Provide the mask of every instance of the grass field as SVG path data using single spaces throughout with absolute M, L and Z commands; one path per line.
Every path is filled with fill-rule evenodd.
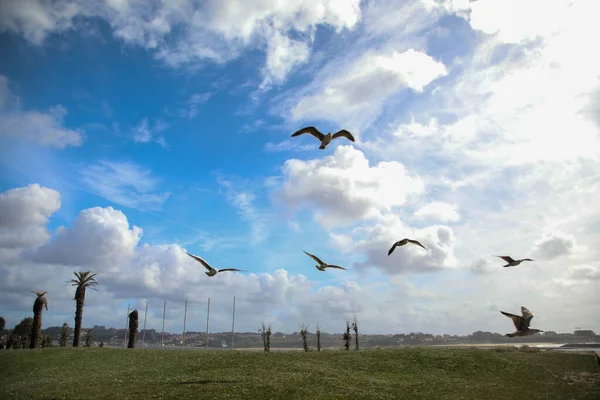
M 0 351 L 0 399 L 150 399 L 154 398 L 263 399 L 431 399 L 600 399 L 600 373 L 594 356 L 590 354 L 430 348 L 412 348 L 360 351 L 288 352 L 212 351 L 169 351 L 141 349 L 75 348 L 53 348 L 33 350 Z

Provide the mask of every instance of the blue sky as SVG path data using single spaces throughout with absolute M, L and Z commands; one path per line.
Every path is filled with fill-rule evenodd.
M 84 323 L 120 326 L 129 302 L 141 310 L 149 301 L 151 326 L 158 330 L 163 300 L 170 302 L 167 330 L 179 331 L 185 297 L 194 305 L 190 318 L 201 321 L 207 297 L 211 295 L 215 330 L 227 330 L 231 297 L 237 295 L 241 330 L 254 330 L 264 319 L 279 330 L 293 332 L 303 322 L 334 332 L 355 312 L 367 332 L 469 333 L 476 330 L 504 331 L 512 327 L 497 311 L 516 312 L 522 304 L 534 312 L 539 329 L 569 331 L 576 325 L 600 329 L 593 285 L 599 280 L 597 213 L 590 205 L 598 196 L 600 146 L 597 113 L 600 61 L 576 44 L 597 27 L 588 16 L 591 2 L 557 2 L 540 17 L 541 2 L 507 3 L 437 0 L 328 2 L 308 0 L 284 6 L 271 2 L 198 2 L 185 0 L 169 3 L 114 0 L 103 2 L 2 2 L 0 24 L 0 203 L 0 265 L 8 279 L 0 285 L 0 310 L 12 326 L 30 312 L 30 290 L 49 290 L 50 309 L 44 318 L 44 326 L 72 320 L 73 306 L 66 281 L 77 268 L 99 272 L 101 292 L 89 294 Z M 324 150 L 308 135 L 290 139 L 290 134 L 308 124 L 327 132 L 345 128 L 354 133 L 357 142 L 336 139 Z M 241 268 L 248 272 L 208 277 L 183 251 L 200 255 L 217 268 Z M 350 270 L 319 272 L 302 249 Z M 405 236 L 420 239 L 429 250 L 406 246 L 387 257 L 388 246 Z M 537 260 L 504 270 L 496 254 Z

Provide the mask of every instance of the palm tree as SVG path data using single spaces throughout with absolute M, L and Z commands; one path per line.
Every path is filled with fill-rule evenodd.
M 74 299 L 76 302 L 75 325 L 74 332 L 73 347 L 78 347 L 80 342 L 80 336 L 81 332 L 82 320 L 86 289 L 90 287 L 95 290 L 93 287 L 99 284 L 95 279 L 98 273 L 91 274 L 89 270 L 85 272 L 73 272 L 77 279 L 71 279 L 72 286 L 76 286 L 76 290 Z
M 66 347 L 67 343 L 68 335 L 68 325 L 67 323 L 63 323 L 62 329 L 61 331 L 60 346 L 62 347 Z
M 44 307 L 48 310 L 48 302 L 44 296 L 47 292 L 36 291 L 32 291 L 32 293 L 35 293 L 37 297 L 34 302 L 33 309 L 34 314 L 32 327 L 31 338 L 29 347 L 32 349 L 36 348 L 39 340 L 41 336 L 42 316 L 42 312 Z

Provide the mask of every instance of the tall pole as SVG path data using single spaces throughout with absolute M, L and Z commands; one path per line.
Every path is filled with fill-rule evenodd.
M 124 342 L 124 346 L 126 346 L 127 342 L 127 334 L 128 328 L 129 316 L 130 304 L 128 304 L 128 308 L 126 316 L 126 324 L 125 329 Z
M 162 327 L 161 343 L 161 347 L 164 346 L 164 329 L 165 325 L 166 309 L 166 299 L 164 302 L 163 318 Z
M 210 306 L 210 296 L 208 299 L 207 318 L 206 328 L 205 337 L 205 348 L 207 351 L 208 347 L 208 336 L 209 324 Z
M 182 339 L 182 346 L 185 346 L 185 334 L 186 328 L 187 310 L 187 297 L 185 301 L 184 318 L 183 332 Z
M 142 344 L 144 348 L 145 346 L 145 341 L 146 325 L 147 317 L 148 307 L 148 303 L 147 301 L 145 310 L 144 325 L 142 337 Z
M 234 341 L 235 323 L 235 295 L 233 298 L 233 306 L 232 325 L 232 341 L 231 345 L 232 351 L 234 348 Z

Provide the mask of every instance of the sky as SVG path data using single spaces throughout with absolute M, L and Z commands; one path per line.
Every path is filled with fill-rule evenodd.
M 522 305 L 533 312 L 532 328 L 570 333 L 577 327 L 600 331 L 600 79 L 600 57 L 591 38 L 600 36 L 596 0 L 486 0 L 302 0 L 286 3 L 273 0 L 142 1 L 138 0 L 0 1 L 0 275 L 0 312 L 10 328 L 32 313 L 33 291 L 46 291 L 50 309 L 43 314 L 43 327 L 73 323 L 75 305 L 70 281 L 75 270 L 98 272 L 98 291 L 87 292 L 83 324 L 125 328 L 128 305 L 142 313 L 148 303 L 147 329 L 162 330 L 163 302 L 167 301 L 166 332 L 182 333 L 185 299 L 188 303 L 186 331 L 203 331 L 210 297 L 210 332 L 231 330 L 233 295 L 236 299 L 236 331 L 256 331 L 263 321 L 275 331 L 298 332 L 302 323 L 331 333 L 342 332 L 346 321 L 356 316 L 362 333 L 398 333 L 469 334 L 474 331 L 513 332 L 514 326 L 499 310 L 518 314 Z M 290 138 L 292 132 L 311 124 L 325 133 L 347 128 L 357 140 L 334 139 L 324 151 L 311 135 Z M 209 278 L 186 251 L 199 256 L 216 268 L 240 268 L 245 272 L 225 272 Z M 319 271 L 303 250 L 348 269 Z M 386 255 L 393 242 L 407 237 L 419 240 L 427 250 L 409 244 Z M 536 260 L 506 269 L 499 255 Z

